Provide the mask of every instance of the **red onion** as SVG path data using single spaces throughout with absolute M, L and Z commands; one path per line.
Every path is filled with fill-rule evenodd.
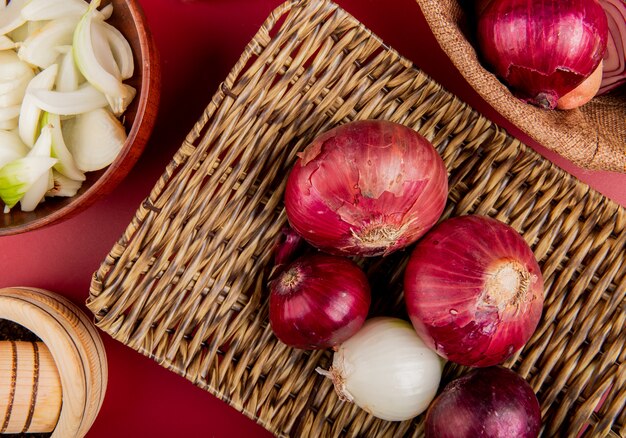
M 521 236 L 512 228 L 497 220 L 480 216 L 462 216 L 442 222 L 424 237 L 416 246 L 409 260 L 404 277 L 405 298 L 409 315 L 417 332 L 428 345 L 450 361 L 470 366 L 485 367 L 503 362 L 526 343 L 536 328 L 542 311 L 543 297 L 543 281 L 540 269 L 531 250 Z
M 540 406 L 536 396 L 529 384 L 521 377 L 512 371 L 501 367 L 491 367 L 471 370 L 468 374 L 449 383 L 430 406 L 425 419 L 425 434 L 427 438 L 473 438 L 477 437 L 492 438 L 537 438 L 541 428 L 541 417 Z
M 499 77 L 510 86 L 514 94 L 523 100 L 544 108 L 555 108 L 558 98 L 572 90 L 593 72 L 603 58 L 607 43 L 607 17 L 597 0 L 494 0 L 485 8 L 478 21 L 478 43 L 483 57 Z
M 345 124 L 320 135 L 301 154 L 288 178 L 285 196 L 285 206 L 290 225 L 313 246 L 333 254 L 370 256 L 385 255 L 413 243 L 437 222 L 444 208 L 447 196 L 447 173 L 444 163 L 432 145 L 418 133 L 403 125 L 381 120 L 367 120 Z
M 359 330 L 366 319 L 371 300 L 369 284 L 366 275 L 355 263 L 345 258 L 322 254 L 302 256 L 288 266 L 277 278 L 270 283 L 270 321 L 273 332 L 282 342 L 290 346 L 303 349 L 325 349 L 341 344 Z
M 602 83 L 598 94 L 604 94 L 618 87 L 626 82 L 626 0 L 600 0 L 600 3 L 606 13 L 608 22 L 608 35 L 607 48 L 603 64 L 603 74 Z
M 273 249 L 274 257 L 274 264 L 277 268 L 292 262 L 302 253 L 305 248 L 305 243 L 301 236 L 292 229 L 288 227 L 283 227 L 276 241 Z

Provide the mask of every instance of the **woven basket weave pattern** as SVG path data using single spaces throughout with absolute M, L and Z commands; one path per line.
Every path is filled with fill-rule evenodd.
M 626 213 L 623 209 L 561 171 L 455 98 L 383 43 L 347 13 L 329 1 L 289 2 L 282 5 L 270 16 L 212 100 L 125 231 L 93 277 L 88 306 L 95 315 L 98 326 L 119 340 L 229 403 L 278 436 L 420 436 L 422 418 L 399 423 L 380 421 L 357 407 L 338 401 L 330 382 L 313 371 L 318 366 L 328 368 L 332 356 L 326 351 L 306 352 L 289 348 L 277 341 L 268 325 L 267 279 L 275 240 L 286 221 L 282 200 L 286 176 L 297 155 L 316 135 L 338 124 L 357 119 L 378 118 L 400 122 L 417 130 L 435 145 L 450 172 L 450 194 L 444 217 L 473 213 L 491 216 L 513 225 L 532 246 L 545 276 L 546 298 L 544 316 L 532 340 L 507 364 L 528 380 L 538 394 L 542 408 L 545 436 L 574 435 L 588 421 L 588 436 L 624 436 L 626 425 L 624 409 L 626 370 L 624 359 Z M 405 316 L 401 292 L 401 279 L 408 251 L 364 263 L 374 292 L 372 313 Z M 459 367 L 447 366 L 447 380 L 462 371 Z M 598 412 L 593 411 L 609 388 L 608 395 Z

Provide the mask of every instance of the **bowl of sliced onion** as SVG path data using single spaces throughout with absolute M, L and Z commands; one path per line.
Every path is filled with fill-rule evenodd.
M 62 221 L 83 210 L 113 190 L 129 172 L 143 151 L 154 126 L 160 93 L 160 74 L 158 58 L 143 12 L 137 0 L 9 0 L 0 0 L 0 210 L 0 236 L 25 232 Z

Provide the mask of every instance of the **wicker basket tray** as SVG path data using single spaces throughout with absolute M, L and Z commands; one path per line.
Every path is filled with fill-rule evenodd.
M 625 210 L 558 169 L 441 88 L 336 5 L 323 0 L 286 2 L 269 17 L 218 91 L 115 246 L 94 275 L 88 303 L 100 329 L 222 399 L 275 434 L 283 436 L 420 436 L 423 417 L 400 423 L 379 421 L 355 406 L 338 401 L 330 381 L 314 373 L 315 366 L 329 367 L 330 351 L 307 352 L 291 349 L 278 342 L 269 328 L 266 280 L 271 261 L 271 247 L 286 219 L 281 201 L 287 174 L 297 152 L 324 130 L 353 119 L 380 118 L 401 122 L 417 130 L 434 143 L 450 171 L 450 194 L 444 217 L 475 213 L 496 217 L 519 230 L 534 250 L 545 275 L 546 293 L 544 316 L 537 331 L 524 349 L 507 364 L 528 380 L 541 400 L 545 436 L 575 436 L 587 424 L 585 436 L 624 436 L 626 431 L 625 380 L 626 215 Z M 374 291 L 372 315 L 404 315 L 400 280 L 408 251 L 371 262 L 368 271 Z M 450 365 L 447 378 L 461 371 Z

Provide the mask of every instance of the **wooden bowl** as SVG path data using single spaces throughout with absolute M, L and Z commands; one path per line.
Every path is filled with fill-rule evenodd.
M 22 212 L 17 205 L 9 214 L 0 214 L 0 236 L 22 233 L 65 220 L 85 209 L 114 189 L 130 171 L 143 151 L 154 126 L 160 95 L 160 66 L 157 52 L 142 9 L 138 0 L 112 0 L 103 2 L 103 6 L 108 3 L 113 3 L 114 11 L 108 22 L 116 27 L 128 40 L 133 50 L 135 66 L 134 76 L 125 82 L 137 89 L 137 95 L 123 116 L 123 121 L 128 133 L 127 140 L 115 161 L 109 166 L 99 171 L 86 173 L 86 180 L 77 194 L 70 198 L 48 198 L 32 212 Z

